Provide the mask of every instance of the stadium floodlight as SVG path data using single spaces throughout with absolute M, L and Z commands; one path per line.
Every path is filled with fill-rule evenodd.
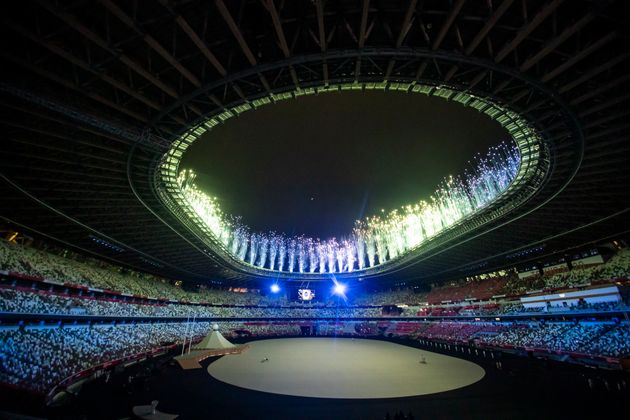
M 278 293 L 280 290 L 280 286 L 277 284 L 275 283 L 270 286 L 270 288 L 272 293 Z
M 346 290 L 346 286 L 343 284 L 338 283 L 338 284 L 335 285 L 333 290 L 335 294 L 340 295 L 344 295 Z
M 334 295 L 340 296 L 344 298 L 345 300 L 346 296 L 345 293 L 347 289 L 346 285 L 338 282 L 334 277 L 333 279 L 334 285 L 332 290 Z

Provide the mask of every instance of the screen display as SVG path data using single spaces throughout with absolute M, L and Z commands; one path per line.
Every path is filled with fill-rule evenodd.
M 298 289 L 298 299 L 302 301 L 309 301 L 315 298 L 315 291 L 311 289 Z

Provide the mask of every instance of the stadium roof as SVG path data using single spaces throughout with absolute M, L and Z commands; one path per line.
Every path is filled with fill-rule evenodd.
M 0 97 L 3 139 L 1 171 L 2 216 L 12 224 L 138 269 L 195 281 L 218 277 L 237 284 L 257 278 L 231 265 L 165 207 L 157 189 L 156 173 L 160 160 L 178 138 L 218 115 L 261 100 L 328 86 L 364 88 L 377 85 L 386 90 L 413 90 L 415 85 L 432 87 L 426 94 L 439 95 L 442 87 L 483 98 L 518 112 L 538 130 L 549 150 L 549 170 L 532 197 L 518 208 L 454 240 L 447 241 L 379 277 L 384 281 L 445 278 L 512 265 L 529 258 L 622 235 L 630 229 L 629 204 L 630 127 L 627 122 L 630 93 L 628 23 L 622 1 L 383 1 L 181 1 L 117 2 L 103 0 L 70 2 L 23 2 L 3 7 Z

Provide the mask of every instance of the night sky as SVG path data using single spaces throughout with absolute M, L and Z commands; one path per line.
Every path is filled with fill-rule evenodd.
M 444 176 L 461 173 L 470 159 L 478 152 L 483 153 L 491 146 L 509 138 L 507 133 L 498 124 L 476 111 L 442 99 L 416 94 L 384 92 L 345 92 L 305 97 L 281 102 L 244 113 L 207 133 L 189 148 L 183 159 L 181 168 L 193 168 L 198 174 L 197 183 L 204 191 L 219 198 L 223 211 L 242 216 L 243 222 L 254 230 L 283 232 L 288 235 L 306 235 L 323 239 L 348 234 L 352 229 L 355 219 L 427 199 Z

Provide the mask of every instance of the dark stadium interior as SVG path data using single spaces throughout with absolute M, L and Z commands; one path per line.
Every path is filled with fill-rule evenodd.
M 413 418 L 602 418 L 621 410 L 630 392 L 630 124 L 630 21 L 625 0 L 146 0 L 28 0 L 4 4 L 0 29 L 0 127 L 0 418 L 162 418 L 160 412 L 187 418 L 333 418 L 409 420 Z M 212 375 L 213 363 L 231 360 L 244 378 L 246 357 L 265 372 L 257 384 L 279 380 L 297 386 L 324 379 L 328 354 L 308 357 L 317 337 L 341 344 L 360 341 L 368 354 L 385 342 L 402 344 L 414 362 L 409 367 L 392 352 L 352 361 L 359 392 L 386 361 L 393 366 L 379 378 L 394 394 L 402 383 L 419 386 L 413 397 L 339 399 L 283 395 L 236 387 Z M 455 370 L 443 355 L 471 362 L 486 374 L 465 387 L 427 393 L 418 385 L 444 385 Z M 306 378 L 283 371 L 279 354 L 292 354 L 289 337 L 303 339 Z

